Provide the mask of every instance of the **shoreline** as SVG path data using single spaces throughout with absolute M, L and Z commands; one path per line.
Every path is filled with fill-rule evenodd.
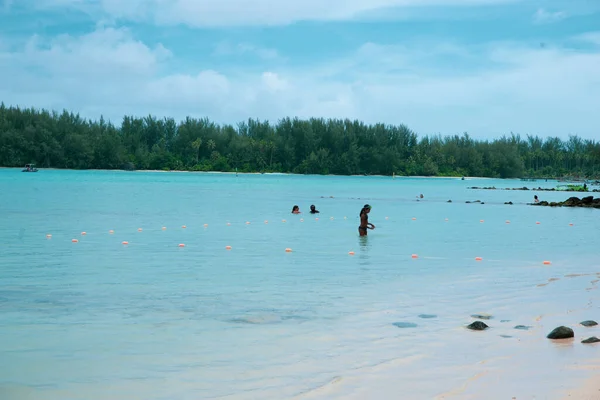
M 592 369 L 597 372 L 595 372 L 593 377 L 586 380 L 582 386 L 575 388 L 566 390 L 564 394 L 561 398 L 561 400 L 595 400 L 600 399 L 600 360 L 594 360 L 594 364 L 586 367 L 581 368 Z

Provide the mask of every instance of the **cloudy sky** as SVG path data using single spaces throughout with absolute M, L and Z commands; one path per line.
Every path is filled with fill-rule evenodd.
M 71 110 L 95 119 L 102 115 L 118 123 L 125 114 L 171 116 L 180 119 L 187 115 L 234 123 L 249 117 L 274 120 L 285 116 L 355 118 L 368 122 L 403 123 L 420 134 L 452 134 L 466 132 L 483 139 L 512 132 L 567 137 L 570 133 L 600 140 L 600 0 L 139 0 L 0 0 L 0 68 L 0 98 L 5 104 Z

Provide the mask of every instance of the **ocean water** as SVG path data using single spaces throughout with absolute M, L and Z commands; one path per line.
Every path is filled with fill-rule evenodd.
M 598 345 L 581 345 L 581 339 L 600 334 L 600 329 L 579 327 L 580 320 L 600 319 L 598 304 L 600 210 L 534 207 L 526 205 L 537 193 L 542 200 L 565 200 L 571 193 L 469 190 L 467 186 L 554 187 L 556 182 L 523 182 L 516 180 L 353 177 L 43 170 L 33 175 L 8 168 L 0 171 L 0 400 L 231 399 L 559 399 L 564 391 L 589 378 L 598 358 Z M 366 202 L 373 206 L 369 220 L 377 226 L 365 239 L 358 236 L 359 211 Z M 574 327 L 576 340 L 553 342 L 544 337 L 559 324 Z M 477 333 L 464 328 L 476 313 L 490 313 L 489 330 Z M 307 211 L 312 203 L 321 211 L 317 219 Z M 303 215 L 291 215 L 292 205 L 299 204 Z M 513 329 L 524 324 L 528 330 Z

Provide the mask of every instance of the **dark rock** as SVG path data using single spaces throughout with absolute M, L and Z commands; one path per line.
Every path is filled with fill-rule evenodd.
M 471 330 L 476 330 L 481 331 L 486 329 L 489 327 L 484 322 L 480 321 L 476 321 L 467 326 L 467 328 Z
M 600 339 L 594 336 L 595 337 L 591 337 L 582 341 L 581 343 L 585 344 L 589 344 L 596 343 L 600 342 Z
M 514 327 L 514 329 L 521 330 L 529 330 L 531 327 L 530 326 L 518 325 Z
M 584 204 L 591 204 L 595 201 L 594 200 L 593 196 L 586 196 L 581 199 L 581 202 Z
M 437 318 L 437 315 L 429 314 L 422 314 L 418 315 L 418 317 L 424 319 L 428 319 Z
M 506 205 L 513 205 L 512 201 L 510 201 L 508 202 L 503 203 Z
M 471 201 L 467 201 L 464 203 L 469 204 L 471 203 Z
M 485 202 L 481 202 L 481 204 L 485 204 Z
M 580 323 L 582 325 L 586 327 L 590 327 L 598 325 L 599 324 L 595 321 L 591 320 L 587 320 Z
M 397 322 L 393 323 L 393 325 L 399 328 L 414 328 L 418 326 L 417 324 L 408 322 Z
M 502 320 L 499 322 L 504 323 L 510 322 L 510 320 Z
M 505 338 L 512 338 L 512 336 L 508 335 L 499 335 L 500 337 Z
M 548 339 L 562 339 L 573 338 L 574 336 L 574 331 L 570 328 L 563 326 L 561 326 L 556 328 L 550 333 L 547 336 Z
M 448 200 L 447 203 L 452 203 L 452 200 Z
M 470 317 L 477 319 L 489 320 L 493 318 L 493 316 L 488 314 L 474 314 Z

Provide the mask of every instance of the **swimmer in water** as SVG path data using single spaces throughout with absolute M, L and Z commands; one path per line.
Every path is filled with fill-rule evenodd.
M 358 228 L 360 237 L 361 236 L 367 236 L 367 229 L 375 229 L 375 226 L 371 223 L 368 222 L 368 214 L 371 210 L 371 206 L 367 204 L 365 204 L 360 213 L 360 225 Z
M 299 214 L 301 213 L 299 209 L 299 206 L 298 205 L 294 205 L 292 210 L 292 214 Z
M 539 201 L 538 196 L 536 195 L 534 195 L 534 203 L 538 203 Z
M 318 210 L 317 211 L 315 205 L 311 205 L 310 208 L 310 213 L 312 214 L 321 213 Z

